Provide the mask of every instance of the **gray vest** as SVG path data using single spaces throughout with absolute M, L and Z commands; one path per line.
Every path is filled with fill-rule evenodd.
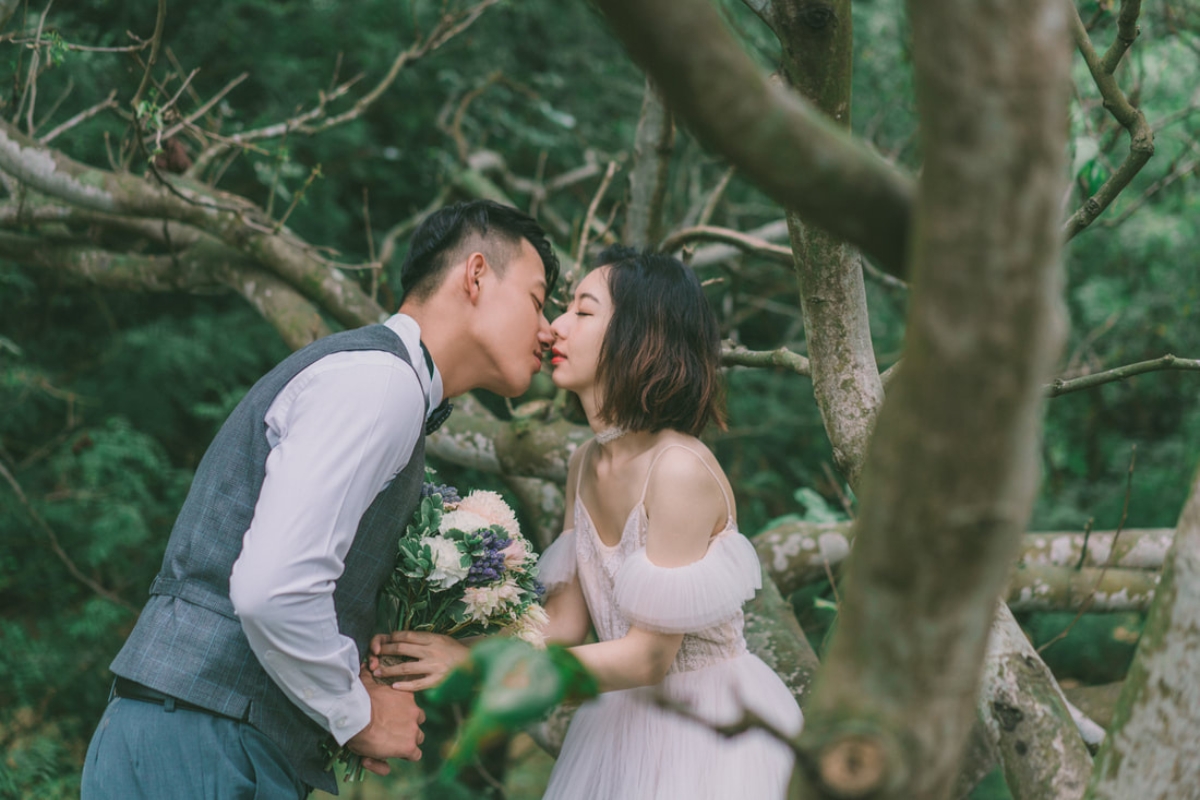
M 337 352 L 371 350 L 390 352 L 412 367 L 413 363 L 397 335 L 381 324 L 330 335 L 292 354 L 256 383 L 231 414 L 204 455 L 170 537 L 160 572 L 150 588 L 151 596 L 126 643 L 110 667 L 114 673 L 180 699 L 249 722 L 274 741 L 305 783 L 336 795 L 336 779 L 326 768 L 320 745 L 329 734 L 291 702 L 263 670 L 249 646 L 229 597 L 229 579 L 261 490 L 269 448 L 264 419 L 269 406 L 292 378 L 320 358 Z M 394 565 L 397 541 L 418 503 L 423 475 L 425 438 L 422 431 L 408 464 L 381 490 L 362 517 L 333 595 L 340 632 L 356 641 L 361 658 L 376 627 L 376 596 Z

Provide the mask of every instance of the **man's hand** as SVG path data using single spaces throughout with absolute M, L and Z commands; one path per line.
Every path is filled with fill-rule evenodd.
M 347 748 L 364 757 L 363 767 L 377 774 L 386 775 L 390 770 L 385 760 L 391 758 L 400 758 L 411 761 L 419 761 L 422 755 L 419 747 L 425 737 L 419 726 L 425 721 L 425 713 L 417 706 L 413 693 L 397 691 L 385 684 L 378 684 L 365 668 L 359 675 L 371 699 L 371 719 L 367 726 L 346 742 Z

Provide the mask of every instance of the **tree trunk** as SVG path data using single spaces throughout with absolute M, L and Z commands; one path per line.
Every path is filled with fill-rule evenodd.
M 863 275 L 858 252 L 822 228 L 804 223 L 795 209 L 789 209 L 787 218 L 794 257 L 815 398 L 832 446 L 835 463 L 851 484 L 856 486 L 883 393 L 871 339 Z M 776 0 L 750 4 L 775 33 L 783 48 L 783 70 L 788 82 L 845 132 L 850 130 L 853 36 L 850 0 Z
M 645 86 L 643 103 L 635 135 L 633 164 L 629 176 L 627 213 L 621 236 L 625 244 L 641 248 L 653 247 L 662 239 L 663 211 L 671 155 L 674 147 L 675 129 L 674 122 L 660 95 L 648 77 Z
M 1200 784 L 1200 686 L 1197 682 L 1197 670 L 1200 663 L 1200 475 L 1197 475 L 1182 513 L 1155 600 L 1115 710 L 1113 725 L 1097 756 L 1088 795 L 1089 800 L 1161 800 L 1194 797 Z
M 985 5 L 948 0 L 909 3 L 925 164 L 916 208 L 911 265 L 913 276 L 905 361 L 880 414 L 863 478 L 854 554 L 849 560 L 839 624 L 817 684 L 800 741 L 802 779 L 795 795 L 813 798 L 856 796 L 918 800 L 946 797 L 954 783 L 962 750 L 974 722 L 976 693 L 990 624 L 1036 493 L 1042 390 L 1063 340 L 1056 220 L 1063 181 L 1069 66 L 1064 7 L 1030 0 Z

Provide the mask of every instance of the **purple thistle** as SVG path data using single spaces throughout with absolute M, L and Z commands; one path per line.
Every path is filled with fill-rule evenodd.
M 467 585 L 476 585 L 490 583 L 497 580 L 505 571 L 504 556 L 500 551 L 511 544 L 511 539 L 499 536 L 489 529 L 481 534 L 473 559 L 466 580 Z
M 441 496 L 443 505 L 452 505 L 461 502 L 461 498 L 458 493 L 456 487 L 446 484 L 435 484 L 427 482 L 422 484 L 421 497 L 424 498 L 437 494 Z

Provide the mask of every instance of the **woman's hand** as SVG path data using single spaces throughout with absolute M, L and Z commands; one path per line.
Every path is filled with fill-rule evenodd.
M 469 648 L 452 637 L 425 632 L 397 631 L 390 634 L 379 634 L 371 639 L 368 666 L 374 676 L 385 679 L 396 677 L 407 678 L 392 683 L 393 688 L 413 692 L 427 689 L 440 683 L 451 670 L 468 657 Z M 385 656 L 403 656 L 414 660 L 395 662 Z

